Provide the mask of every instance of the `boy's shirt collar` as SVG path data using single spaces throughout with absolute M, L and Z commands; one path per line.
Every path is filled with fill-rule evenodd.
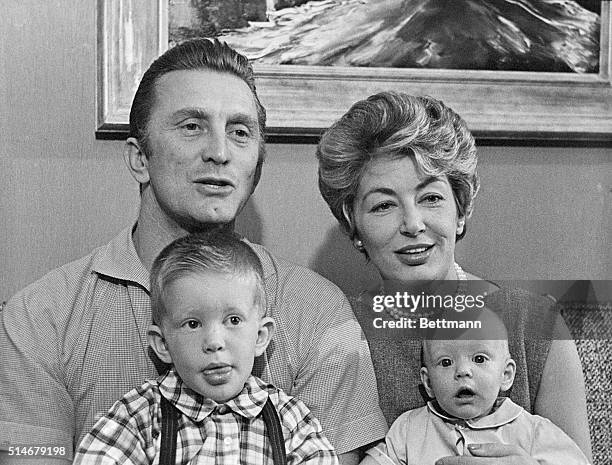
M 463 423 L 473 430 L 496 428 L 509 423 L 516 419 L 522 413 L 523 408 L 516 404 L 509 398 L 500 397 L 496 401 L 496 408 L 494 412 L 477 420 L 463 420 L 448 416 L 446 413 L 441 411 L 435 402 L 428 402 L 427 407 L 430 412 L 446 421 L 454 423 Z
M 249 376 L 242 391 L 235 397 L 224 403 L 218 403 L 201 395 L 186 386 L 172 367 L 168 372 L 157 380 L 161 395 L 167 399 L 182 413 L 195 422 L 200 422 L 213 413 L 222 415 L 232 411 L 248 419 L 256 418 L 261 412 L 268 398 L 267 384 L 255 376 Z

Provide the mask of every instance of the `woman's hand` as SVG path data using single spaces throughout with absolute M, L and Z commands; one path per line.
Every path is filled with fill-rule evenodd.
M 538 465 L 538 462 L 528 455 L 526 451 L 519 446 L 506 444 L 492 443 L 484 443 L 482 444 L 471 444 L 467 447 L 474 456 L 459 456 L 445 457 L 435 462 L 435 465 Z

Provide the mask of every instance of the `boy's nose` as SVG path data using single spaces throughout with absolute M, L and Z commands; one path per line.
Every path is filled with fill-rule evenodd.
M 222 331 L 218 328 L 210 328 L 205 337 L 203 344 L 203 350 L 206 352 L 215 352 L 224 349 L 224 341 Z

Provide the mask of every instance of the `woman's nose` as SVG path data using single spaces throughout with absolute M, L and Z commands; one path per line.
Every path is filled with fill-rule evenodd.
M 411 208 L 406 208 L 403 214 L 402 224 L 400 226 L 400 232 L 405 235 L 412 236 L 416 236 L 425 231 L 426 229 L 421 211 L 418 207 L 413 207 Z

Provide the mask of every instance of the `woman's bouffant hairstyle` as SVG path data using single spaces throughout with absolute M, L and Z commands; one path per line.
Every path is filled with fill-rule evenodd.
M 266 299 L 263 269 L 260 260 L 254 251 L 234 233 L 226 230 L 216 230 L 211 232 L 191 234 L 176 240 L 164 248 L 155 260 L 152 267 L 150 279 L 152 314 L 153 323 L 159 325 L 167 311 L 164 305 L 164 293 L 171 284 L 181 278 L 209 273 L 227 274 L 232 276 L 253 277 L 256 283 L 256 299 L 255 303 L 261 316 L 265 316 L 266 308 Z
M 440 101 L 429 97 L 416 97 L 408 94 L 390 91 L 378 93 L 356 103 L 324 133 L 317 148 L 317 157 L 319 161 L 319 190 L 334 215 L 352 239 L 357 235 L 352 217 L 352 207 L 362 174 L 370 161 L 379 157 L 414 156 L 419 172 L 428 176 L 447 176 L 455 198 L 459 216 L 467 219 L 471 214 L 474 200 L 479 188 L 479 179 L 476 171 L 477 161 L 475 142 L 463 119 Z M 465 233 L 465 226 L 462 233 L 456 237 L 461 240 Z

